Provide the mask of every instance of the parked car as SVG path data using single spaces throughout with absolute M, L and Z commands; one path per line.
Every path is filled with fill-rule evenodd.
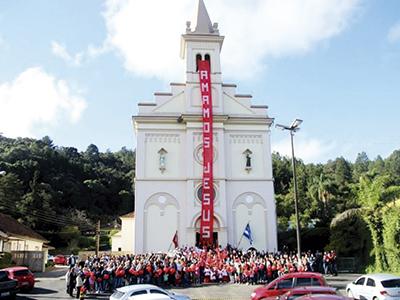
M 0 270 L 0 299 L 4 299 L 6 298 L 10 299 L 14 299 L 16 298 L 16 294 L 18 290 L 17 286 L 18 282 L 17 281 L 10 278 L 9 277 L 7 272 L 2 270 Z
M 279 297 L 279 300 L 293 300 L 306 295 L 317 294 L 321 295 L 325 294 L 334 295 L 337 295 L 336 288 L 324 286 L 303 286 L 305 287 L 300 287 L 294 288 L 290 290 L 284 294 Z M 273 296 L 272 299 L 274 299 Z
M 26 267 L 18 266 L 14 267 L 10 267 L 2 270 L 7 272 L 9 278 L 16 280 L 17 280 L 18 284 L 18 288 L 22 290 L 32 290 L 34 286 L 35 282 L 35 278 L 33 273 Z
M 329 294 L 312 294 L 308 295 L 302 296 L 296 299 L 297 300 L 352 300 L 349 298 L 341 295 L 335 294 L 337 295 Z
M 387 274 L 367 274 L 369 275 L 364 275 L 355 280 L 354 282 L 350 283 L 346 286 L 346 290 L 348 297 L 356 299 L 365 300 L 389 300 L 400 299 L 400 277 L 395 275 Z
M 56 255 L 53 260 L 55 264 L 61 265 L 65 265 L 67 264 L 67 260 L 65 256 L 60 254 L 58 255 Z
M 251 296 L 251 300 L 259 300 L 263 298 L 280 296 L 290 290 L 296 287 L 311 286 L 327 286 L 326 281 L 322 274 L 318 273 L 308 272 L 297 272 L 286 274 L 274 280 L 268 284 L 262 287 L 255 289 Z
M 130 285 L 115 289 L 117 290 L 108 298 L 111 300 L 121 300 L 136 299 L 134 296 L 149 294 L 153 294 L 156 296 L 158 295 L 167 296 L 175 300 L 190 300 L 190 297 L 180 294 L 176 294 L 172 292 L 163 289 L 157 286 L 149 284 L 137 284 L 135 285 Z M 152 296 L 147 296 L 150 297 Z
M 161 294 L 141 294 L 143 295 L 138 295 L 129 297 L 128 300 L 169 300 L 174 299 L 169 296 Z

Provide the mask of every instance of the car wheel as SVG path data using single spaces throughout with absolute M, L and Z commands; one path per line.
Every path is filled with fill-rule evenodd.
M 351 290 L 349 290 L 351 289 L 347 290 L 347 296 L 350 298 L 355 299 Z
M 8 299 L 13 300 L 17 299 L 16 298 L 16 294 L 11 294 L 13 295 L 10 295 Z

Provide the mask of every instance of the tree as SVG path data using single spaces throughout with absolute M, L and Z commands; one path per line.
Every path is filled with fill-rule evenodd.
M 323 226 L 327 226 L 332 218 L 333 214 L 336 213 L 333 201 L 334 200 L 337 188 L 332 179 L 327 176 L 322 172 L 318 177 L 314 177 L 308 189 L 308 193 L 313 202 L 314 216 Z
M 19 202 L 23 194 L 23 186 L 22 182 L 18 179 L 17 175 L 13 173 L 7 173 L 6 175 L 0 176 L 0 206 L 6 211 L 11 211 L 15 209 L 15 204 Z
M 385 163 L 381 156 L 379 155 L 378 155 L 375 160 L 370 163 L 369 166 L 369 171 L 371 174 L 378 175 L 383 175 L 385 171 Z
M 272 155 L 272 159 L 274 178 L 274 185 L 275 193 L 278 194 L 282 194 L 287 193 L 287 191 L 289 187 L 292 180 L 292 176 L 291 161 L 288 157 L 284 157 L 282 156 L 278 153 L 273 153 Z
M 362 153 L 358 153 L 357 157 L 353 166 L 353 179 L 354 181 L 358 181 L 360 176 L 368 172 L 371 162 L 365 152 L 360 152 Z
M 385 169 L 386 173 L 390 175 L 392 179 L 396 182 L 396 184 L 400 185 L 400 150 L 395 150 L 385 161 Z
M 330 228 L 331 233 L 330 242 L 326 249 L 336 249 L 338 255 L 344 257 L 348 256 L 360 259 L 359 266 L 365 266 L 369 260 L 369 254 L 371 250 L 371 235 L 367 225 L 363 218 L 361 209 L 350 209 L 338 215 L 331 221 Z
M 359 184 L 359 191 L 358 198 L 360 205 L 361 203 L 363 217 L 367 224 L 371 233 L 374 256 L 374 267 L 376 271 L 385 271 L 388 267 L 388 262 L 384 247 L 384 238 L 383 233 L 384 227 L 382 209 L 389 201 L 393 201 L 400 196 L 400 186 L 392 186 L 392 182 L 389 176 L 378 176 L 374 178 L 367 176 L 361 176 Z

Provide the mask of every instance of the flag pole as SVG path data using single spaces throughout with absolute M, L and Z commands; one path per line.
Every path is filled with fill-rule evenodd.
M 239 247 L 239 246 L 242 240 L 243 236 L 243 234 L 242 234 L 238 244 L 237 247 L 238 249 Z
M 239 244 L 240 245 L 244 235 L 244 232 L 243 232 L 240 239 L 238 244 L 237 247 L 238 248 L 239 248 Z M 247 226 L 249 226 L 250 222 L 250 220 L 249 220 L 245 227 L 246 230 Z

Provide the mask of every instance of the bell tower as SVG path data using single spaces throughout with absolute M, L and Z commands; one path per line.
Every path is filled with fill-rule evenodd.
M 197 10 L 193 21 L 187 21 L 186 26 L 186 33 L 182 35 L 181 42 L 181 58 L 185 60 L 186 64 L 185 80 L 188 88 L 193 88 L 193 85 L 199 84 L 199 79 L 197 61 L 200 60 L 209 60 L 211 68 L 211 80 L 214 88 L 213 97 L 215 93 L 215 100 L 217 100 L 214 105 L 217 113 L 222 113 L 222 105 L 219 104 L 222 94 L 222 78 L 220 56 L 222 45 L 225 37 L 220 35 L 218 27 L 218 23 L 212 23 L 203 0 L 199 0 Z M 194 112 L 190 105 L 187 107 L 189 112 Z M 186 99 L 190 102 L 190 99 Z

